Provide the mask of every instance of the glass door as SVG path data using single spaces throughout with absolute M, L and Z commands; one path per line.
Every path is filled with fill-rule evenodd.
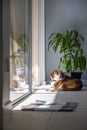
M 30 50 L 31 45 L 30 40 L 30 11 L 29 0 L 10 0 L 10 55 L 9 53 L 10 57 L 10 100 L 13 101 L 19 98 L 25 94 L 29 92 L 30 92 L 30 84 L 31 84 L 29 79 L 31 71 L 30 73 L 30 54 L 31 48 Z

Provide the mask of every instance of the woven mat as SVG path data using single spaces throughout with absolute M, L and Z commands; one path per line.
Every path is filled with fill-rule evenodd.
M 36 100 L 36 102 L 32 102 L 27 105 L 22 106 L 21 110 L 24 111 L 68 111 L 66 112 L 70 111 L 74 111 L 77 106 L 78 103 L 76 102 L 66 102 L 52 103 L 46 103 L 46 101 Z

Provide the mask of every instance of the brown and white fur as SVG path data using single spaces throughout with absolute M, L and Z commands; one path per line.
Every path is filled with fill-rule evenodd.
M 77 79 L 73 79 L 70 77 L 66 76 L 63 72 L 56 70 L 55 70 L 50 74 L 51 84 L 51 88 L 55 90 L 58 89 L 59 90 L 70 91 L 81 90 L 82 86 L 82 84 L 81 80 Z

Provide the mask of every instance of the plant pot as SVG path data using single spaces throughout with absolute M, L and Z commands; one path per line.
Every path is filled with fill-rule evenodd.
M 82 72 L 71 72 L 71 77 L 77 79 L 81 79 Z

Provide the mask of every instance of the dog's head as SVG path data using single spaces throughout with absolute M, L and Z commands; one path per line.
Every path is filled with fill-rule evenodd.
M 56 81 L 60 80 L 61 78 L 63 80 L 65 77 L 64 73 L 62 71 L 54 70 L 50 75 L 50 79 Z

